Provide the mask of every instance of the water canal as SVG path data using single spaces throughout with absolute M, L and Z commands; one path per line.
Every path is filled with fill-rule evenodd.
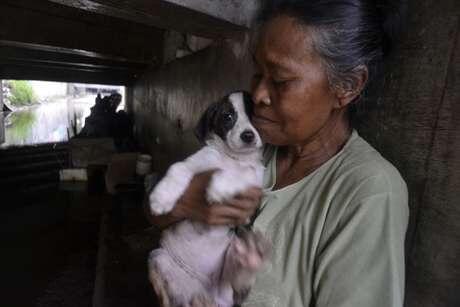
M 46 143 L 64 142 L 81 130 L 84 124 L 85 119 L 90 113 L 90 108 L 94 105 L 96 96 L 96 90 L 91 93 L 80 94 L 76 98 L 72 95 L 62 95 L 58 98 L 44 99 L 30 106 L 23 107 L 19 108 L 12 112 L 4 113 L 5 141 L 0 148 Z M 42 85 L 49 86 L 50 82 L 38 83 L 37 91 L 40 96 L 50 95 L 52 98 L 52 93 L 46 93 L 46 89 Z M 117 87 L 117 91 L 124 95 L 124 87 Z M 124 108 L 124 98 L 119 108 Z

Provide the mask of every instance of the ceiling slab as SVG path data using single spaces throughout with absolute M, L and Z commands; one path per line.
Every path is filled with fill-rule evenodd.
M 48 0 L 51 2 L 91 12 L 114 17 L 164 29 L 172 29 L 184 33 L 188 33 L 204 37 L 213 38 L 228 37 L 246 30 L 253 20 L 259 6 L 259 0 L 160 0 L 156 1 L 144 0 Z
M 59 5 L 43 0 L 2 0 L 0 4 L 0 40 L 11 41 L 89 51 L 128 59 L 136 62 L 161 63 L 163 43 L 163 30 L 123 20 L 91 13 Z
M 130 85 L 146 70 L 161 64 L 163 49 L 163 30 L 156 28 L 111 17 L 88 12 L 50 2 L 46 0 L 3 0 L 0 4 L 0 79 L 23 79 L 106 84 L 119 84 Z

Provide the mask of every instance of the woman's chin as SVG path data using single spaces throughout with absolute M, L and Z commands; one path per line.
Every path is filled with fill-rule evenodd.
M 265 145 L 266 144 L 278 145 L 280 140 L 268 131 L 258 130 L 262 141 Z

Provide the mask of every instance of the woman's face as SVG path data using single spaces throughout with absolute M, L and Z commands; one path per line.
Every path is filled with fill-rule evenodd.
M 255 53 L 255 73 L 253 77 L 251 89 L 255 105 L 254 109 L 255 113 L 253 123 L 260 133 L 265 142 L 276 145 L 299 145 L 307 143 L 335 118 L 334 114 L 337 107 L 337 99 L 330 88 L 325 70 L 318 55 L 314 52 L 311 33 L 308 28 L 300 26 L 294 18 L 281 15 L 269 21 L 264 26 L 259 38 Z

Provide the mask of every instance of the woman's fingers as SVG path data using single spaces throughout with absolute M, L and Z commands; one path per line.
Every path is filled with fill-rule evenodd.
M 261 197 L 262 197 L 262 190 L 261 188 L 253 187 L 235 196 L 237 197 L 234 198 L 239 199 L 246 199 L 251 201 L 255 201 L 259 202 Z
M 243 200 L 234 199 L 229 201 L 223 206 L 225 207 L 240 211 L 239 219 L 240 218 L 245 220 L 245 221 L 251 218 L 259 206 L 259 204 L 257 203 L 251 202 L 244 200 Z
M 261 188 L 251 188 L 241 193 L 234 198 L 222 204 L 207 204 L 205 197 L 210 178 L 215 170 L 199 174 L 194 177 L 183 195 L 171 213 L 177 219 L 188 219 L 200 221 L 212 225 L 239 225 L 246 224 L 259 205 L 262 192 Z
M 234 198 L 222 204 L 215 203 L 208 206 L 206 211 L 202 217 L 205 223 L 213 225 L 242 225 L 247 223 L 259 206 L 261 196 L 263 191 L 259 188 L 251 188 L 241 193 Z
M 205 222 L 215 225 L 216 224 L 227 224 L 238 225 L 245 224 L 249 218 L 253 215 L 257 207 L 252 204 L 248 204 L 248 201 L 237 200 L 233 200 L 225 204 L 212 204 L 209 206 Z

